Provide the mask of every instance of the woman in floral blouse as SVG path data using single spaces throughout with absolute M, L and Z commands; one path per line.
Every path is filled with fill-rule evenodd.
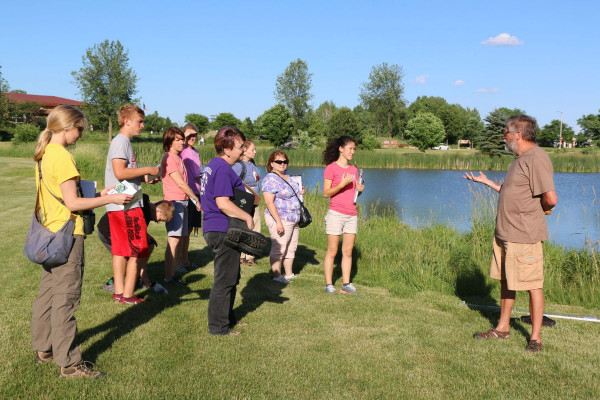
M 285 284 L 289 283 L 289 280 L 295 278 L 292 267 L 298 242 L 299 224 L 301 206 L 296 194 L 305 194 L 305 190 L 296 183 L 292 181 L 286 171 L 289 161 L 287 156 L 283 151 L 277 150 L 270 155 L 266 166 L 268 173 L 262 183 L 262 190 L 267 208 L 265 212 L 265 221 L 270 233 L 272 244 L 270 256 L 271 269 L 273 273 L 273 280 Z M 282 263 L 285 271 L 285 277 L 281 275 L 281 267 Z

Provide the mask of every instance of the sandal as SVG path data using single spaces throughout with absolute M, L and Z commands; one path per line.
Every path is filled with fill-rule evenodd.
M 494 328 L 491 329 L 485 332 L 474 334 L 473 338 L 478 339 L 495 339 L 493 338 L 501 339 L 505 339 L 509 337 L 510 336 L 509 331 L 500 331 Z

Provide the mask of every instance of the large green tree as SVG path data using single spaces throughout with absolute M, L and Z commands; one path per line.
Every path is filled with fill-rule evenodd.
M 198 134 L 204 134 L 208 132 L 210 128 L 210 123 L 208 117 L 201 114 L 194 113 L 190 113 L 185 115 L 185 122 L 194 124 L 198 130 Z
M 173 124 L 169 117 L 161 117 L 156 110 L 154 113 L 146 115 L 144 122 L 144 130 L 152 132 L 154 134 L 162 135 L 165 131 L 173 125 Z
M 539 131 L 536 139 L 537 143 L 541 146 L 548 147 L 552 147 L 555 141 L 559 141 L 560 136 L 561 132 L 561 120 L 556 119 L 547 124 Z M 562 123 L 562 136 L 563 142 L 571 143 L 575 135 L 573 128 L 566 123 Z
M 600 109 L 598 115 L 590 114 L 583 116 L 577 120 L 578 125 L 583 129 L 581 134 L 588 138 L 597 142 L 600 141 Z
M 509 116 L 525 113 L 519 109 L 512 109 L 504 108 L 498 108 L 490 112 L 485 119 L 485 127 L 479 143 L 479 147 L 482 153 L 494 157 L 498 157 L 505 153 L 505 143 L 503 139 L 505 132 L 506 121 Z
M 254 125 L 256 134 L 264 137 L 271 141 L 274 146 L 279 147 L 290 139 L 293 134 L 295 125 L 294 123 L 294 119 L 290 111 L 282 104 L 277 104 L 258 117 Z
M 306 119 L 308 113 L 311 108 L 309 103 L 314 96 L 310 91 L 312 84 L 312 73 L 309 73 L 307 63 L 300 59 L 291 62 L 282 74 L 277 77 L 275 95 L 276 100 L 286 105 L 290 111 L 295 121 L 298 129 L 303 129 L 308 125 Z
M 106 40 L 87 49 L 82 59 L 83 66 L 77 71 L 73 71 L 74 83 L 78 88 L 84 103 L 84 109 L 94 117 L 90 118 L 103 128 L 108 128 L 108 142 L 112 137 L 112 128 L 116 115 L 117 110 L 124 104 L 133 102 L 133 97 L 137 91 L 136 86 L 138 79 L 133 69 L 129 67 L 129 61 L 128 52 L 119 41 L 112 41 Z
M 333 112 L 326 125 L 326 134 L 329 139 L 341 136 L 349 136 L 354 138 L 359 145 L 362 141 L 362 133 L 359 129 L 359 122 L 356 116 L 349 107 L 341 107 Z
M 240 129 L 247 139 L 254 139 L 255 137 L 255 131 L 254 124 L 251 118 L 250 117 L 246 117 L 239 127 Z
M 377 124 L 379 133 L 390 135 L 394 135 L 400 133 L 398 130 L 399 125 L 397 120 L 401 118 L 398 111 L 404 107 L 404 98 L 403 100 L 404 87 L 402 82 L 403 74 L 402 67 L 395 64 L 389 65 L 385 62 L 379 65 L 373 66 L 369 76 L 369 80 L 362 84 L 359 96 L 362 105 L 375 115 L 375 120 Z
M 437 116 L 443 122 L 446 135 L 446 141 L 450 143 L 455 143 L 460 139 L 468 139 L 473 140 L 476 135 L 478 135 L 477 128 L 477 123 L 474 119 L 474 117 L 480 118 L 477 111 L 475 115 L 470 109 L 465 109 L 461 106 L 457 104 L 448 104 L 444 98 L 431 96 L 419 96 L 408 108 L 408 118 L 410 119 L 420 112 L 430 112 Z M 469 129 L 465 131 L 465 125 L 469 125 Z
M 1 127 L 7 124 L 9 115 L 9 105 L 7 96 L 5 95 L 10 89 L 7 81 L 2 77 L 1 65 L 0 67 L 0 127 Z
M 231 113 L 224 112 L 226 113 L 221 113 L 217 115 L 217 116 L 213 122 L 213 129 L 218 130 L 222 127 L 227 126 L 238 127 L 241 125 L 241 121 L 237 118 Z
M 444 140 L 445 134 L 443 123 L 435 114 L 428 112 L 419 112 L 406 123 L 405 134 L 410 145 L 417 147 L 422 152 L 438 144 Z

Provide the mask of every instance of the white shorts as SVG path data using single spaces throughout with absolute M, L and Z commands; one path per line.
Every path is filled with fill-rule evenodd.
M 358 220 L 357 215 L 347 215 L 330 209 L 326 214 L 325 218 L 326 232 L 327 235 L 357 234 Z

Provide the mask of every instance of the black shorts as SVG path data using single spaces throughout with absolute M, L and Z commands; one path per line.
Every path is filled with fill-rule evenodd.
M 202 213 L 196 209 L 196 207 L 191 200 L 188 200 L 188 229 L 195 228 L 199 228 L 201 227 L 202 217 Z

